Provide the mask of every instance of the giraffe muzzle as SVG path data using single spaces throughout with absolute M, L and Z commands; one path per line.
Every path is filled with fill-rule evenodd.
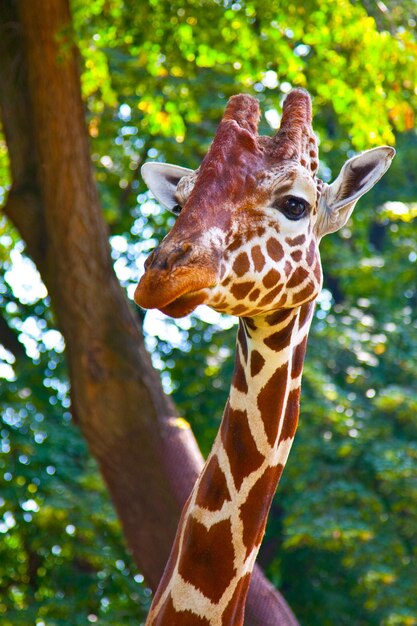
M 145 273 L 142 277 L 135 291 L 134 300 L 141 307 L 147 309 L 155 308 L 172 317 L 182 317 L 190 313 L 200 304 L 204 303 L 208 298 L 210 291 L 218 282 L 217 267 L 213 267 L 206 257 L 193 259 L 195 248 L 189 242 L 166 249 L 162 246 L 154 250 L 148 258 L 145 264 Z

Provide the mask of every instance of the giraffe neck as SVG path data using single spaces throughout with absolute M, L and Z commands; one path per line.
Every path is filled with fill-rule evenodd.
M 314 304 L 308 303 L 296 309 L 282 310 L 265 317 L 240 319 L 234 375 L 220 430 L 202 473 L 184 509 L 168 564 L 153 602 L 147 626 L 240 626 L 243 622 L 244 607 L 251 574 L 264 532 L 270 505 L 292 444 L 298 421 L 300 386 L 307 336 Z

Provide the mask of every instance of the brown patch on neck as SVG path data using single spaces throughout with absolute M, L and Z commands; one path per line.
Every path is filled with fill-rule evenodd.
M 264 457 L 258 450 L 249 428 L 247 411 L 232 410 L 228 404 L 226 410 L 221 427 L 221 436 L 224 447 L 228 456 L 232 475 L 237 489 L 240 489 L 244 478 L 260 467 L 263 461 Z
M 211 511 L 217 511 L 221 509 L 225 501 L 230 501 L 230 494 L 227 486 L 227 482 L 224 474 L 219 465 L 217 457 L 213 456 L 208 463 L 203 472 L 196 499 L 196 504 Z
M 309 276 L 308 272 L 301 266 L 296 268 L 287 283 L 287 288 L 290 289 L 299 285 Z
M 295 294 L 294 299 L 297 302 L 301 302 L 309 300 L 314 294 L 316 288 L 314 284 L 310 282 L 300 291 Z
M 299 407 L 300 387 L 296 388 L 289 393 L 283 422 L 283 426 L 280 435 L 280 442 L 289 438 L 292 439 L 295 435 L 298 423 L 299 411 Z
M 236 352 L 235 364 L 235 368 L 233 377 L 232 382 L 233 387 L 245 394 L 248 392 L 248 386 L 246 378 L 246 373 L 244 368 L 242 365 L 238 349 Z
M 249 297 L 250 302 L 254 302 L 258 300 L 259 297 L 261 292 L 259 288 L 257 288 L 250 292 Z M 252 314 L 254 315 L 255 313 L 253 312 Z
M 258 397 L 257 404 L 260 411 L 266 434 L 270 445 L 273 446 L 277 437 L 280 421 L 282 418 L 286 385 L 288 384 L 288 363 L 286 362 L 279 368 L 275 372 L 262 389 Z
M 247 363 L 248 353 L 248 347 L 246 331 L 244 326 L 242 322 L 240 320 L 239 322 L 239 326 L 237 340 L 239 346 L 240 344 L 245 364 Z
M 286 320 L 290 318 L 294 314 L 291 309 L 284 309 L 280 310 L 275 311 L 277 312 L 272 313 L 265 318 L 266 323 L 271 326 L 282 324 Z
M 271 288 L 276 285 L 279 281 L 281 277 L 279 272 L 275 269 L 271 269 L 264 277 L 262 283 L 263 281 L 263 285 L 267 288 Z
M 292 365 L 291 373 L 291 377 L 294 379 L 298 378 L 302 372 L 307 342 L 307 335 L 294 349 Z
M 184 542 L 178 565 L 178 571 L 183 578 L 203 593 L 208 599 L 217 604 L 236 573 L 234 566 L 234 553 L 231 526 L 229 519 L 219 522 L 207 530 L 205 526 L 190 516 L 187 521 L 184 531 Z
M 278 306 L 279 303 L 276 300 L 277 297 L 283 289 L 283 285 L 279 285 L 273 289 L 266 294 L 259 302 L 259 306 L 262 307 L 273 304 L 274 303 Z
M 257 350 L 253 350 L 251 353 L 250 365 L 251 371 L 251 376 L 253 377 L 257 375 L 262 369 L 265 363 L 265 359 L 264 358 Z
M 272 334 L 268 337 L 264 339 L 264 343 L 272 350 L 279 352 L 290 344 L 293 329 L 297 319 L 296 314 L 293 317 L 284 328 Z
M 270 507 L 277 487 L 278 482 L 284 467 L 280 464 L 276 466 L 267 468 L 264 474 L 258 480 L 249 492 L 247 499 L 241 508 L 241 518 L 244 526 L 243 537 L 243 541 L 247 549 L 246 557 L 249 555 L 254 546 L 259 546 L 263 537 Z

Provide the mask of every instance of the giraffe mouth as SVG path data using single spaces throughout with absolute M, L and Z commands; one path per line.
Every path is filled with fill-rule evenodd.
M 181 271 L 176 277 L 171 274 L 162 277 L 160 273 L 148 270 L 142 277 L 135 291 L 134 300 L 141 307 L 147 309 L 157 309 L 169 316 L 175 318 L 184 317 L 193 311 L 197 306 L 206 302 L 209 296 L 210 289 L 217 283 L 214 273 L 207 270 L 188 272 Z
M 190 292 L 181 296 L 163 307 L 159 307 L 159 310 L 165 314 L 173 318 L 179 318 L 187 315 L 194 311 L 197 306 L 204 303 L 207 299 L 208 292 L 207 287 L 196 291 Z

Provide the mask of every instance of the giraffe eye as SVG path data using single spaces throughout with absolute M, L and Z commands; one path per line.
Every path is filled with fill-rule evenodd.
M 175 214 L 175 215 L 179 215 L 182 209 L 182 208 L 178 203 L 171 208 L 171 212 Z
M 279 208 L 289 220 L 298 220 L 302 218 L 308 210 L 309 206 L 308 202 L 304 199 L 290 196 L 279 202 Z

